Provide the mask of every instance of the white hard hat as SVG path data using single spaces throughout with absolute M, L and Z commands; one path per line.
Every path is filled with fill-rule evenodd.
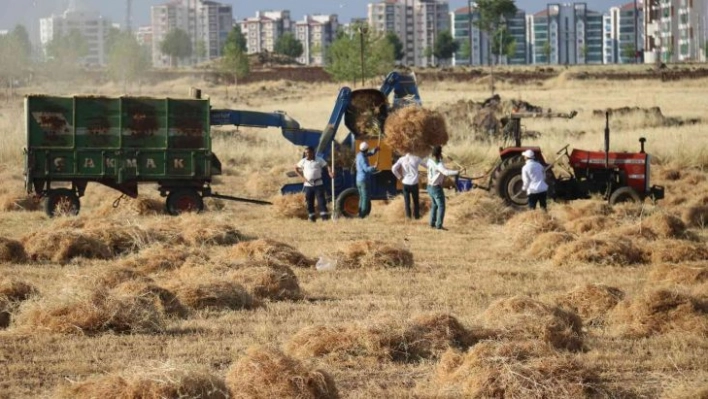
M 525 158 L 534 159 L 535 157 L 535 155 L 533 151 L 529 149 L 526 149 L 522 154 Z
M 359 147 L 360 151 L 364 151 L 368 150 L 369 147 L 367 142 L 362 142 Z

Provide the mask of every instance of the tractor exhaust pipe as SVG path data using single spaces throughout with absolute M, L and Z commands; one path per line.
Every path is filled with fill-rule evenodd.
M 605 168 L 609 170 L 609 161 L 610 139 L 609 117 L 609 111 L 607 111 L 606 114 L 606 124 L 604 132 L 605 148 Z
M 645 146 L 646 138 L 642 137 L 641 136 L 639 140 L 640 144 L 640 153 L 644 154 L 645 152 Z

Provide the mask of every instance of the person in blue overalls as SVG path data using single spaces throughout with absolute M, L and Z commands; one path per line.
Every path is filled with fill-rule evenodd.
M 374 155 L 379 151 L 378 146 L 371 151 L 368 151 L 369 147 L 366 142 L 362 142 L 359 147 L 359 151 L 356 157 L 356 167 L 357 171 L 356 178 L 356 183 L 359 194 L 359 218 L 364 218 L 368 216 L 371 210 L 370 187 L 370 180 L 371 176 L 377 169 L 377 164 L 369 165 L 368 157 Z

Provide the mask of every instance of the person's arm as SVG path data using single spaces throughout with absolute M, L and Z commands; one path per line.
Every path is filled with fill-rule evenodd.
M 445 167 L 442 162 L 436 164 L 436 169 L 441 173 L 446 176 L 454 176 L 459 174 L 459 171 L 449 169 L 445 168 Z
M 523 181 L 522 191 L 526 192 L 528 190 L 530 181 L 528 168 L 524 167 L 521 174 L 522 176 L 522 183 Z
M 402 180 L 403 176 L 401 172 L 402 164 L 402 159 L 404 158 L 399 158 L 399 160 L 394 164 L 392 168 L 392 172 L 394 175 L 398 180 Z
M 303 165 L 303 161 L 302 160 L 296 164 L 294 169 L 295 169 L 296 174 L 306 183 L 308 182 L 306 178 L 304 176 L 302 169 Z

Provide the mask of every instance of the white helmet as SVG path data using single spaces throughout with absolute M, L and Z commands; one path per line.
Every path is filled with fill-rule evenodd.
M 533 151 L 529 149 L 526 149 L 522 154 L 522 156 L 528 159 L 534 159 L 535 157 L 535 155 Z
M 362 142 L 359 147 L 360 151 L 364 151 L 368 150 L 369 146 L 367 142 Z

